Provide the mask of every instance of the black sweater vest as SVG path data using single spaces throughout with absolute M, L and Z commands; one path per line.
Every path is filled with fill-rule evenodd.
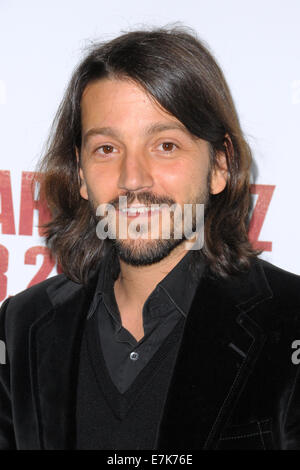
M 96 314 L 86 321 L 81 347 L 76 402 L 76 449 L 122 450 L 155 449 L 159 425 L 184 328 L 185 319 L 183 318 L 179 321 L 146 366 L 142 370 L 130 387 L 125 393 L 121 394 L 115 386 L 111 379 L 103 356 L 98 331 Z

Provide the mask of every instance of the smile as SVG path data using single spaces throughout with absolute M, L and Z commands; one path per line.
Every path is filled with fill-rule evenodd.
M 132 207 L 121 209 L 119 209 L 119 212 L 123 215 L 127 215 L 130 217 L 135 217 L 141 215 L 148 215 L 154 213 L 158 213 L 160 210 L 160 208 L 142 206 L 138 206 L 136 207 Z

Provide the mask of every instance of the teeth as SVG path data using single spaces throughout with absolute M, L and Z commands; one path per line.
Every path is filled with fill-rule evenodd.
M 159 209 L 156 208 L 140 207 L 133 208 L 135 207 L 131 208 L 121 209 L 121 212 L 126 213 L 132 214 L 136 214 L 137 212 L 141 214 L 146 213 L 151 209 L 152 213 L 153 212 Z
M 144 213 L 148 212 L 148 208 L 142 207 L 144 208 L 131 208 L 123 209 L 123 212 L 126 212 L 130 214 L 134 214 L 138 212 L 139 213 Z

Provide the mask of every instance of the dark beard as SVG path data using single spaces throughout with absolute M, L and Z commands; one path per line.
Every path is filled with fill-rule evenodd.
M 133 266 L 144 266 L 153 264 L 160 261 L 164 258 L 169 255 L 172 250 L 184 241 L 182 237 L 182 239 L 153 240 L 146 247 L 145 245 L 141 251 L 135 247 L 133 248 L 125 244 L 121 241 L 117 239 L 112 240 L 112 243 L 119 258 L 126 263 Z
M 163 239 L 153 240 L 149 243 L 145 242 L 142 240 L 137 240 L 132 243 L 124 243 L 124 240 L 116 239 L 111 240 L 118 257 L 127 264 L 134 266 L 144 266 L 159 262 L 166 257 L 179 245 L 187 241 L 190 236 L 197 230 L 196 216 L 194 213 L 192 222 L 192 226 L 187 234 L 182 233 L 182 238 L 174 238 L 174 219 L 172 216 L 173 224 L 173 231 L 169 239 Z M 206 192 L 198 197 L 197 203 L 206 205 L 209 197 L 209 193 L 206 187 Z

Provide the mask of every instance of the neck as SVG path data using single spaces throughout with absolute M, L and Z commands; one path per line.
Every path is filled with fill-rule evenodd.
M 179 262 L 185 255 L 187 251 L 184 247 L 184 243 L 183 243 L 172 250 L 171 253 L 160 261 L 151 265 L 143 266 L 132 266 L 119 259 L 120 265 L 120 273 L 118 278 L 115 283 L 115 290 L 122 299 L 123 303 L 131 306 L 137 310 L 141 310 L 147 298 L 157 285 Z

